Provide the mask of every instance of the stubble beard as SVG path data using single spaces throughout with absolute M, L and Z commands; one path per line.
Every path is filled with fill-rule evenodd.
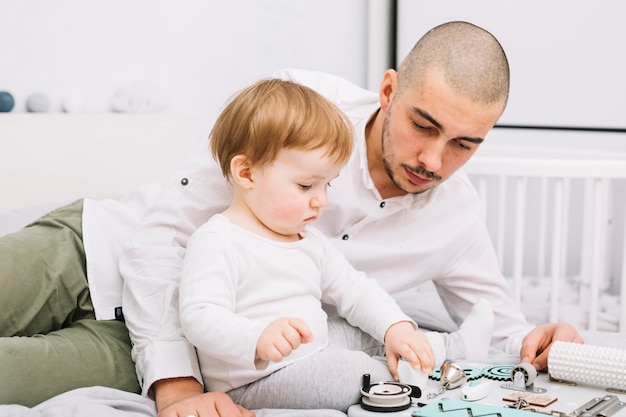
M 430 190 L 437 185 L 434 185 L 423 190 L 413 191 L 407 190 L 396 177 L 391 164 L 386 156 L 387 154 L 385 145 L 390 141 L 385 139 L 389 139 L 388 130 L 390 111 L 384 117 L 381 135 L 381 149 L 383 165 L 386 173 L 394 185 L 399 189 L 409 194 L 418 195 Z M 431 172 L 426 170 L 422 167 L 412 167 L 405 164 L 401 164 L 402 167 L 422 176 L 428 177 L 437 181 L 441 181 L 441 177 Z M 389 156 L 393 157 L 393 153 Z

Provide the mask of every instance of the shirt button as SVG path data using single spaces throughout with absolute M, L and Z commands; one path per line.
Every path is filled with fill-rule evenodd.
M 182 178 L 181 180 L 181 184 L 184 186 L 188 185 L 189 181 L 187 178 Z
M 349 239 L 349 235 L 346 234 L 342 236 L 342 240 L 347 240 Z
M 383 201 L 379 204 L 380 208 L 384 208 L 386 203 L 384 202 L 386 201 Z

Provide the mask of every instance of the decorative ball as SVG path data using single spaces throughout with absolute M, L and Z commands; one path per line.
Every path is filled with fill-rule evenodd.
M 9 112 L 13 109 L 15 102 L 13 96 L 8 92 L 4 91 L 0 91 L 0 112 Z
M 69 113 L 80 113 L 82 110 L 83 102 L 82 98 L 78 95 L 70 95 L 64 99 L 62 104 L 64 112 Z
M 48 96 L 42 93 L 34 93 L 27 97 L 26 102 L 26 108 L 28 112 L 35 112 L 40 113 L 49 111 L 50 106 L 50 102 Z
M 163 111 L 169 106 L 169 100 L 167 92 L 158 85 L 153 82 L 147 81 L 137 81 L 135 82 L 121 85 L 115 93 L 112 102 L 112 109 L 114 112 L 131 113 L 155 113 Z

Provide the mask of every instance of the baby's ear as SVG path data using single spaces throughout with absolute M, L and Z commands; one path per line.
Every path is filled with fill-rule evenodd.
M 251 165 L 248 158 L 244 155 L 237 155 L 231 159 L 230 168 L 232 180 L 233 182 L 243 188 L 248 189 L 252 188 L 254 184 L 253 183 Z

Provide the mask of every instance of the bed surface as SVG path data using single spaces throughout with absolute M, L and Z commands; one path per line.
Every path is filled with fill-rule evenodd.
M 91 387 L 74 390 L 51 399 L 31 409 L 15 405 L 0 405 L 0 417 L 154 417 L 154 405 L 152 401 L 138 395 L 100 387 Z M 626 393 L 610 393 L 601 388 L 587 384 L 580 384 L 573 386 L 549 382 L 546 373 L 540 373 L 534 383 L 536 387 L 548 388 L 546 395 L 557 397 L 557 401 L 543 411 L 550 410 L 568 413 L 592 398 L 609 394 L 617 396 L 620 401 L 626 402 Z M 346 414 L 333 410 L 256 410 L 256 417 L 398 417 L 409 417 L 416 407 L 401 412 L 393 413 L 380 413 L 366 412 L 354 405 Z M 586 341 L 591 344 L 623 348 L 626 344 L 626 334 L 599 332 L 583 332 Z M 481 381 L 490 383 L 489 395 L 478 402 L 482 404 L 503 406 L 509 404 L 501 399 L 513 392 L 499 387 L 502 382 L 481 378 Z M 430 400 L 425 397 L 418 400 L 422 403 L 430 403 L 445 398 L 458 400 L 462 398 L 461 388 L 447 391 L 442 395 Z M 439 387 L 439 381 L 429 380 L 425 393 L 436 392 Z M 487 364 L 457 362 L 458 366 L 478 368 Z M 515 365 L 514 358 L 499 358 L 499 364 Z M 622 409 L 614 416 L 626 417 L 626 410 Z

